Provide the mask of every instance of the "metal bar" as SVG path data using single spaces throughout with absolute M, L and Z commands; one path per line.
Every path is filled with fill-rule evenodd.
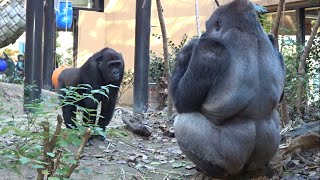
M 78 50 L 78 39 L 79 41 L 78 33 L 79 29 L 78 25 L 79 21 L 79 10 L 74 10 L 73 13 L 73 67 L 77 67 Z
M 304 45 L 305 41 L 305 9 L 303 8 L 298 8 L 297 10 L 296 8 L 296 13 L 297 29 L 297 43 L 300 45 Z
M 150 45 L 149 47 L 150 37 L 150 27 L 151 5 L 151 0 L 136 0 L 136 17 L 135 40 L 135 49 L 134 82 L 134 100 L 133 109 L 134 113 L 141 113 L 147 111 L 148 105 L 148 94 L 149 90 L 148 79 L 149 58 L 149 53 Z
M 25 70 L 24 103 L 24 111 L 32 111 L 28 108 L 25 105 L 32 103 L 37 100 L 39 100 L 41 95 L 42 79 L 42 71 L 43 51 L 42 46 L 43 48 L 43 40 L 42 42 L 43 34 L 43 14 L 44 14 L 43 10 L 44 0 L 27 0 L 26 9 L 26 43 L 25 66 Z
M 44 41 L 43 64 L 43 88 L 48 90 L 52 90 L 53 89 L 51 77 L 54 70 L 55 56 L 55 51 L 56 31 L 56 25 L 54 5 L 54 1 L 50 0 L 46 0 L 45 10 L 44 31 Z

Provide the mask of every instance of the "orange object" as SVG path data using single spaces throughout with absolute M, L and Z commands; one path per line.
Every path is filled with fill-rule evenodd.
M 53 73 L 52 74 L 52 83 L 54 87 L 54 88 L 58 88 L 58 78 L 60 74 L 64 69 L 69 68 L 69 66 L 67 65 L 61 65 L 59 68 L 55 69 Z

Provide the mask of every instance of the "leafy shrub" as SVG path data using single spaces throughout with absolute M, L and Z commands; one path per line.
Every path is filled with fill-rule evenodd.
M 7 112 L 3 107 L 3 103 L 0 104 L 0 115 L 5 114 L 12 113 L 11 118 L 0 118 L 0 138 L 5 140 L 0 145 L 0 168 L 5 168 L 14 170 L 17 173 L 21 175 L 20 169 L 22 165 L 28 165 L 38 172 L 38 178 L 48 177 L 48 179 L 64 179 L 70 177 L 79 163 L 80 156 L 84 146 L 87 139 L 90 135 L 88 129 L 89 125 L 82 123 L 77 123 L 77 129 L 71 129 L 61 128 L 62 122 L 62 118 L 58 116 L 58 123 L 55 129 L 51 128 L 55 125 L 50 125 L 51 120 L 55 115 L 55 111 L 62 107 L 57 106 L 49 111 L 47 107 L 58 102 L 57 98 L 43 100 L 41 101 L 37 100 L 25 106 L 29 111 L 26 118 L 23 118 L 19 120 L 15 117 L 15 112 Z M 94 94 L 98 93 L 108 97 L 109 85 L 104 87 L 99 90 L 90 90 L 93 89 L 88 85 L 80 85 L 77 87 L 71 87 L 67 89 L 61 89 L 67 94 L 60 99 L 62 105 L 73 104 L 85 98 L 90 98 L 97 101 L 94 97 Z M 104 132 L 98 127 L 92 125 L 91 128 L 94 133 L 103 135 Z M 76 92 L 77 89 L 86 89 L 91 91 L 91 93 L 81 95 Z M 69 150 L 69 146 L 80 146 L 80 147 L 77 153 Z M 90 109 L 81 108 L 82 111 L 90 112 Z M 84 139 L 78 138 L 83 136 L 84 133 L 85 135 Z M 26 89 L 34 89 L 31 87 L 27 87 Z
M 134 73 L 132 69 L 125 71 L 124 74 L 123 80 L 120 87 L 119 92 L 118 101 L 119 103 L 120 99 L 125 92 L 133 87 L 134 77 Z

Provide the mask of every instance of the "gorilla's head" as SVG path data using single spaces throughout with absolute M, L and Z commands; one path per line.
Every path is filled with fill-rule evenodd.
M 105 81 L 109 83 L 113 83 L 118 81 L 120 80 L 121 82 L 122 78 L 124 69 L 124 62 L 121 54 L 110 48 L 106 48 L 102 50 L 100 55 L 96 60 L 97 64 L 97 68 L 100 74 Z
M 260 25 L 258 21 L 257 14 L 253 5 L 249 0 L 234 0 L 234 1 L 225 5 L 221 6 L 217 9 L 214 12 L 211 16 L 206 22 L 206 33 L 212 38 L 224 38 L 227 36 L 231 36 L 232 34 L 236 34 L 240 32 L 243 34 L 253 34 L 251 35 L 259 34 L 260 29 Z
M 105 85 L 110 84 L 119 85 L 122 80 L 124 71 L 124 61 L 121 54 L 110 48 L 104 48 L 98 52 L 88 59 L 88 61 L 80 68 L 87 73 L 85 76 L 89 76 L 91 78 L 84 78 L 91 82 L 98 81 L 100 85 Z
M 118 81 L 122 78 L 123 72 L 123 64 L 122 60 L 112 60 L 110 61 L 98 61 L 99 69 L 101 69 L 104 79 L 108 79 L 108 80 L 110 83 Z

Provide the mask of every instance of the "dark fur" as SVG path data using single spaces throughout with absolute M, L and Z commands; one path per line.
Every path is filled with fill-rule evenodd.
M 251 171 L 259 171 L 266 168 L 269 161 L 277 151 L 280 139 L 279 128 L 279 118 L 276 108 L 284 88 L 285 73 L 283 60 L 274 43 L 263 30 L 257 19 L 252 3 L 247 0 L 235 0 L 234 2 L 219 7 L 213 14 L 206 23 L 206 30 L 200 38 L 191 40 L 177 55 L 175 68 L 172 75 L 170 92 L 173 98 L 174 104 L 179 114 L 176 118 L 174 124 L 176 138 L 181 149 L 197 166 L 211 176 L 222 178 L 232 177 L 241 173 Z
M 68 68 L 62 71 L 58 78 L 59 85 L 59 89 L 71 86 L 76 86 L 80 84 L 87 84 L 91 85 L 93 90 L 99 89 L 103 86 L 111 84 L 120 87 L 123 78 L 124 66 L 124 61 L 121 55 L 114 50 L 110 48 L 104 48 L 89 58 L 83 66 L 79 68 Z M 112 118 L 116 103 L 118 94 L 118 88 L 114 88 L 110 87 L 108 97 L 99 94 L 95 94 L 94 97 L 102 104 L 100 116 L 98 124 L 104 131 L 106 127 L 110 122 Z M 83 120 L 91 124 L 95 124 L 96 118 L 96 111 L 98 104 L 91 99 L 90 98 L 86 98 L 77 103 L 79 106 L 90 109 L 96 110 L 90 114 L 95 114 L 90 116 L 87 112 L 86 114 L 85 112 Z M 64 122 L 68 128 L 76 127 L 75 123 L 71 120 L 74 120 L 76 116 L 74 112 L 77 110 L 76 106 L 71 105 L 67 105 L 62 107 Z M 86 93 L 90 93 L 90 90 L 78 90 L 78 93 L 82 94 Z M 63 95 L 64 95 L 64 92 L 58 91 Z M 90 122 L 87 121 L 90 119 Z

